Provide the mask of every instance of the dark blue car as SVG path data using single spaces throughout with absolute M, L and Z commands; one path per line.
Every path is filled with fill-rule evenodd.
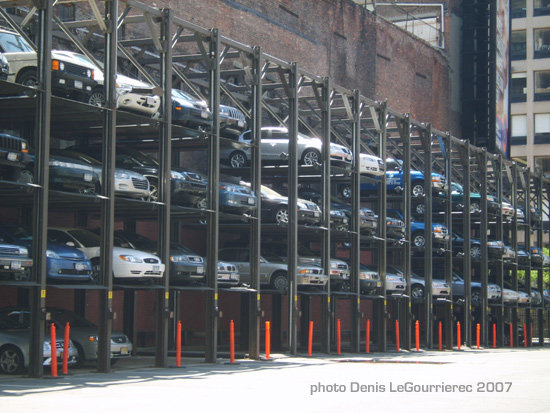
M 426 243 L 425 234 L 425 223 L 411 218 L 411 240 L 410 240 L 412 248 L 419 249 L 423 249 Z M 432 241 L 434 245 L 439 246 L 447 243 L 450 239 L 450 235 L 448 229 L 444 224 L 438 223 L 432 223 Z M 387 216 L 397 219 L 404 220 L 403 216 L 400 211 L 393 209 L 387 209 Z
M 48 280 L 55 281 L 82 281 L 87 282 L 94 281 L 92 275 L 92 267 L 91 263 L 81 251 L 71 246 L 60 244 L 48 243 L 46 253 L 47 261 L 46 276 Z M 12 243 L 25 246 L 31 251 L 32 237 L 32 233 L 27 229 L 14 224 L 0 223 L 0 232 L 5 239 Z

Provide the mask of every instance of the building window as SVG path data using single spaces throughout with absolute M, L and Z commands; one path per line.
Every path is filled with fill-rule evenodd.
M 67 3 L 65 4 L 61 4 L 58 10 L 60 20 L 65 22 L 66 21 L 74 21 L 76 16 L 75 10 L 75 6 L 76 5 Z
M 534 0 L 534 13 L 533 11 L 534 16 L 539 16 L 550 15 L 550 0 Z
M 511 17 L 514 18 L 522 18 L 526 17 L 526 0 L 511 0 Z
M 525 145 L 527 140 L 527 115 L 511 115 L 511 145 Z
M 510 56 L 511 60 L 526 60 L 526 30 L 511 31 L 511 54 Z
M 535 91 L 534 89 L 535 94 L 534 101 L 545 101 L 550 100 L 550 70 L 546 70 L 544 71 L 538 71 L 534 73 L 535 79 Z
M 550 156 L 539 156 L 541 157 L 536 157 L 534 158 L 535 168 L 535 172 L 540 173 L 542 173 L 545 178 L 549 178 L 550 176 Z
M 550 143 L 550 113 L 539 113 L 534 115 L 535 143 L 536 144 L 546 143 Z
M 521 102 L 526 102 L 527 80 L 526 76 L 526 72 L 519 72 L 517 73 L 512 73 L 512 76 L 510 90 L 510 100 L 512 103 Z
M 544 28 L 540 29 L 534 29 L 534 58 L 546 58 L 550 57 L 550 28 Z

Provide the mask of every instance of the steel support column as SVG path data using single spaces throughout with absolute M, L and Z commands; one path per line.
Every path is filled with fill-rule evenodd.
M 471 219 L 470 210 L 471 176 L 470 161 L 471 153 L 469 144 L 465 143 L 460 152 L 460 156 L 463 173 L 463 189 L 464 187 L 463 202 L 464 206 L 462 215 L 463 219 L 463 253 L 462 262 L 464 285 L 463 319 L 462 328 L 464 341 L 468 347 L 471 342 L 471 319 L 472 315 L 471 298 L 471 254 L 469 254 L 471 242 Z M 485 208 L 487 203 L 485 199 Z
M 481 319 L 476 321 L 480 322 L 482 332 L 486 332 L 488 324 L 488 316 L 487 312 L 488 306 L 488 253 L 487 249 L 488 235 L 488 224 L 487 201 L 487 197 L 484 195 L 488 193 L 487 172 L 487 151 L 484 147 L 479 154 L 478 161 L 478 166 L 482 168 L 481 173 L 481 189 L 480 193 L 482 194 L 481 201 L 480 226 L 481 255 L 480 260 L 481 303 L 480 304 L 480 311 Z M 482 343 L 486 344 L 487 333 L 482 334 Z M 501 202 L 500 196 L 498 201 Z
M 450 134 L 446 134 L 441 141 L 444 147 L 445 167 L 445 173 L 447 180 L 446 197 L 447 201 L 445 204 L 445 225 L 447 226 L 451 240 L 445 249 L 445 275 L 444 279 L 450 288 L 450 292 L 451 302 L 445 302 L 444 326 L 445 346 L 446 349 L 453 349 L 453 315 L 452 292 L 452 263 L 453 259 L 452 242 L 453 226 L 452 203 L 452 184 L 453 180 L 452 155 L 454 148 L 454 143 Z
M 32 278 L 39 286 L 30 288 L 30 305 L 31 309 L 29 377 L 39 378 L 43 376 L 43 348 L 45 324 L 46 286 L 46 266 L 47 232 L 48 224 L 50 131 L 51 111 L 51 87 L 52 11 L 52 1 L 41 1 L 38 10 L 38 50 L 37 54 L 38 62 L 38 95 L 36 112 L 35 159 L 35 168 L 34 173 L 36 186 L 33 193 L 34 208 L 33 219 L 33 241 L 32 250 L 33 264 L 31 272 Z

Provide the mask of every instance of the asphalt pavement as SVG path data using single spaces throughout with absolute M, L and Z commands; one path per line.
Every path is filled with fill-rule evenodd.
M 97 373 L 92 366 L 77 370 L 70 370 L 68 375 L 35 379 L 22 376 L 0 376 L 0 409 L 1 413 L 22 412 L 152 412 L 156 411 L 247 412 L 336 412 L 340 411 L 429 412 L 550 412 L 550 346 L 522 349 L 472 349 L 463 347 L 460 351 L 433 351 L 327 355 L 321 354 L 294 356 L 274 354 L 270 360 L 237 359 L 234 364 L 223 358 L 214 364 L 204 363 L 201 359 L 183 358 L 181 367 L 175 367 L 176 358 L 169 358 L 169 368 L 154 368 L 154 358 L 141 356 L 119 361 L 110 373 Z

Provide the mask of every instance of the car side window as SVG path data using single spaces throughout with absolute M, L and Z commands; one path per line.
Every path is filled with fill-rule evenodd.
M 222 251 L 219 251 L 219 257 L 217 257 L 221 260 L 228 261 L 235 261 L 235 257 L 233 253 L 233 251 L 228 250 Z
M 271 131 L 271 139 L 278 140 L 288 140 L 288 133 L 284 132 L 276 131 Z

